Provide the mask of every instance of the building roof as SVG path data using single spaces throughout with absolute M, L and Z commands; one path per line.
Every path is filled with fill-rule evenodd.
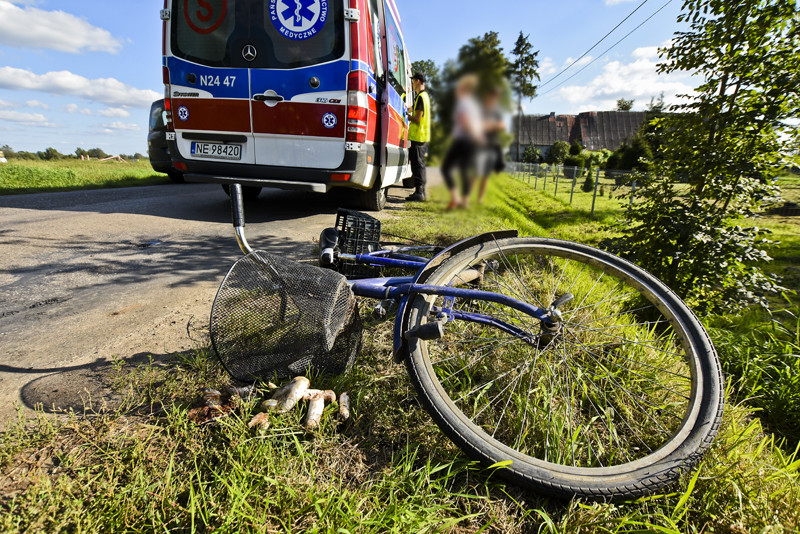
M 548 146 L 559 140 L 571 143 L 578 140 L 586 149 L 593 150 L 607 149 L 615 150 L 624 142 L 629 141 L 636 133 L 646 118 L 646 112 L 604 111 L 600 112 L 585 112 L 578 115 L 557 115 L 553 113 L 546 115 L 529 115 L 523 116 L 521 133 L 519 141 L 521 145 Z M 513 133 L 517 135 L 517 125 L 518 117 L 513 117 Z

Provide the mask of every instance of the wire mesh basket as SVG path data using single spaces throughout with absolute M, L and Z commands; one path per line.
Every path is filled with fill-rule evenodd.
M 339 248 L 342 253 L 349 254 L 363 254 L 375 251 L 380 249 L 381 225 L 379 220 L 361 212 L 340 208 L 337 213 L 336 227 L 339 231 Z M 356 263 L 352 261 L 340 260 L 337 270 L 348 278 L 354 279 L 380 276 L 380 267 Z
M 226 370 L 236 379 L 246 381 L 275 377 L 282 378 L 304 374 L 312 370 L 336 375 L 350 369 L 361 346 L 362 327 L 355 298 L 344 276 L 337 272 L 299 263 L 262 251 L 254 251 L 236 262 L 228 272 L 216 296 L 211 312 L 210 333 L 213 347 Z

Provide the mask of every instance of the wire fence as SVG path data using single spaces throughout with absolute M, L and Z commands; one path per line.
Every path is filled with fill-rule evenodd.
M 784 177 L 778 179 L 777 184 L 781 190 L 782 202 L 778 205 L 771 208 L 769 212 L 774 215 L 794 217 L 800 216 L 800 182 L 796 174 L 792 177 Z
M 638 186 L 637 177 L 642 178 L 641 174 L 625 171 L 594 169 L 585 170 L 577 167 L 566 167 L 561 165 L 531 164 L 516 162 L 508 162 L 507 171 L 515 178 L 527 183 L 536 189 L 561 200 L 567 201 L 579 209 L 588 209 L 594 216 L 598 209 L 618 209 L 625 204 L 632 204 Z M 800 216 L 800 182 L 796 174 L 777 178 L 775 182 L 780 188 L 781 201 L 764 207 L 767 214 L 783 216 Z M 687 184 L 680 184 L 676 190 L 678 195 L 686 194 L 691 186 Z M 609 200 L 615 201 L 610 205 Z
M 599 199 L 606 198 L 612 198 L 626 202 L 631 203 L 637 187 L 637 182 L 634 173 L 626 171 L 604 170 L 598 168 L 586 170 L 582 168 L 559 165 L 539 164 L 531 164 L 516 162 L 508 162 L 507 167 L 508 172 L 517 179 L 527 183 L 536 189 L 560 199 L 568 200 L 570 205 L 577 203 L 584 207 L 591 198 L 591 215 L 595 214 Z

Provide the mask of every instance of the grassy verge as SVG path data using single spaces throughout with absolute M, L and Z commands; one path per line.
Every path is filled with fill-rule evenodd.
M 368 324 L 364 348 L 355 369 L 347 376 L 314 378 L 315 387 L 351 391 L 353 417 L 345 425 L 336 425 L 329 406 L 319 432 L 300 431 L 300 412 L 274 416 L 269 430 L 257 432 L 246 427 L 258 401 L 243 401 L 229 417 L 213 425 L 196 426 L 187 414 L 199 386 L 223 387 L 228 381 L 205 347 L 179 356 L 167 364 L 150 363 L 132 367 L 119 363 L 112 378 L 126 399 L 117 411 L 88 417 L 18 419 L 0 435 L 0 530 L 7 532 L 205 531 L 226 532 L 455 532 L 731 532 L 796 531 L 800 526 L 799 460 L 779 443 L 780 437 L 766 432 L 750 404 L 730 402 L 718 439 L 696 470 L 667 492 L 624 503 L 561 502 L 525 492 L 496 480 L 491 471 L 469 463 L 432 423 L 420 406 L 402 367 L 391 364 L 391 323 Z M 496 228 L 519 228 L 523 235 L 548 235 L 592 243 L 606 236 L 604 223 L 569 211 L 565 205 L 506 178 L 493 183 L 484 206 L 462 212 L 442 212 L 445 192 L 433 190 L 433 202 L 413 206 L 385 224 L 386 231 L 436 241 L 447 241 Z
M 154 185 L 170 183 L 166 175 L 154 172 L 148 161 L 142 160 L 135 163 L 127 163 L 116 161 L 104 162 L 66 159 L 57 161 L 19 161 L 15 160 L 11 163 L 0 165 L 0 195 L 19 194 L 56 191 L 62 191 L 146 185 Z

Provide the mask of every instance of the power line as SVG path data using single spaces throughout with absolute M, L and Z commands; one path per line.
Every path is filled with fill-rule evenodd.
M 639 5 L 620 22 L 599 40 L 590 48 L 587 50 L 579 57 L 553 77 L 539 86 L 540 88 L 545 86 L 552 82 L 563 74 L 587 55 L 633 15 L 650 0 L 643 0 Z
M 669 0 L 651 15 L 627 34 L 595 58 L 569 77 L 554 87 L 543 93 L 541 95 L 537 94 L 534 98 L 538 96 L 543 96 L 553 91 L 579 74 L 584 70 L 601 58 L 607 53 L 618 45 L 624 40 L 668 6 L 674 0 Z

